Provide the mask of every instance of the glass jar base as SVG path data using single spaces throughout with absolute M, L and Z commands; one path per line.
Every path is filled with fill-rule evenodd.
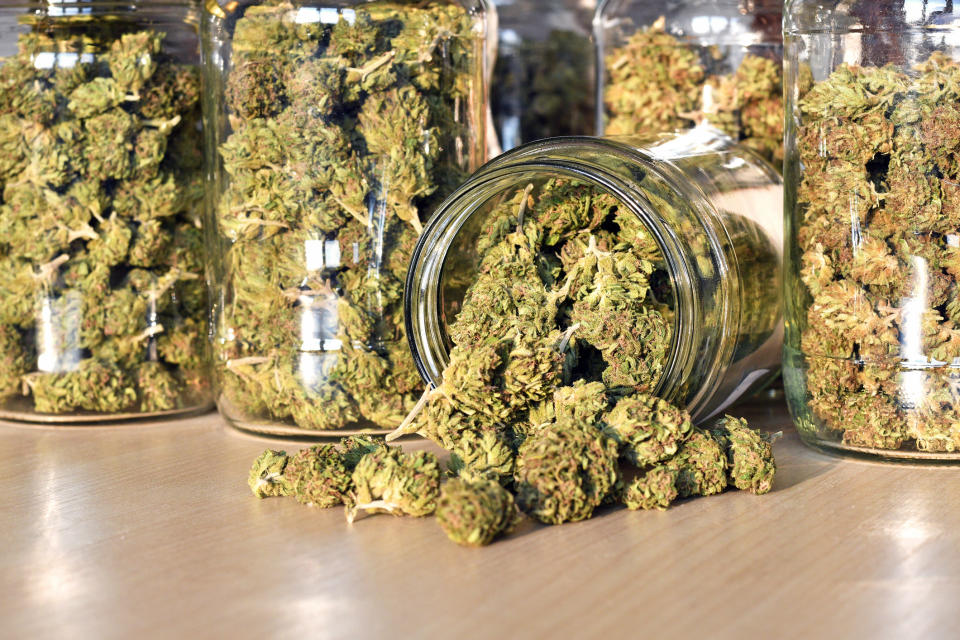
M 224 417 L 228 424 L 233 428 L 245 433 L 260 436 L 297 439 L 321 439 L 326 440 L 359 435 L 367 435 L 377 437 L 385 437 L 392 430 L 376 429 L 365 429 L 361 428 L 338 430 L 310 430 L 288 425 L 268 422 L 247 421 Z
M 326 439 L 346 437 L 357 435 L 386 436 L 393 430 L 374 427 L 364 427 L 361 423 L 341 429 L 308 429 L 274 420 L 245 417 L 234 417 L 242 412 L 234 410 L 228 399 L 221 396 L 218 401 L 218 408 L 225 421 L 232 427 L 245 433 L 261 436 L 284 438 L 313 439 Z
M 22 408 L 18 406 L 19 402 L 8 402 L 0 412 L 0 420 L 41 425 L 62 426 L 95 426 L 136 421 L 175 419 L 197 414 L 205 413 L 214 408 L 213 402 L 206 402 L 178 409 L 164 411 L 144 412 L 102 413 L 81 411 L 62 414 L 44 414 L 33 411 L 28 400 L 24 399 Z
M 906 464 L 913 464 L 941 466 L 960 466 L 960 452 L 950 453 L 933 453 L 929 452 L 858 447 L 842 443 L 807 437 L 800 433 L 801 441 L 811 448 L 826 454 L 865 461 L 886 462 L 900 462 Z
M 784 351 L 783 376 L 787 403 L 801 439 L 809 446 L 831 454 L 881 461 L 960 465 L 959 437 L 943 406 L 934 402 L 951 388 L 960 371 L 954 366 L 936 367 L 915 365 L 904 362 L 877 363 L 845 358 L 810 356 L 788 346 Z

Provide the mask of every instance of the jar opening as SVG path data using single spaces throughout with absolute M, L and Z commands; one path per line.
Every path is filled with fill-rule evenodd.
M 695 302 L 677 299 L 690 289 L 683 284 L 689 277 L 667 230 L 657 223 L 656 207 L 628 193 L 609 175 L 567 163 L 525 163 L 520 168 L 487 172 L 451 196 L 428 225 L 414 253 L 408 275 L 406 305 L 407 332 L 418 368 L 426 382 L 439 386 L 451 349 L 461 342 L 465 319 L 459 315 L 478 280 L 499 269 L 496 241 L 522 228 L 517 219 L 525 219 L 521 233 L 539 244 L 537 272 L 552 293 L 570 287 L 577 261 L 591 254 L 594 261 L 622 259 L 630 252 L 640 259 L 632 267 L 642 264 L 643 277 L 632 281 L 623 271 L 624 282 L 647 288 L 644 296 L 633 307 L 635 330 L 630 338 L 610 334 L 610 340 L 641 338 L 648 311 L 662 318 L 666 334 L 652 333 L 639 351 L 650 356 L 655 375 L 621 380 L 660 395 L 673 376 L 684 346 L 680 337 L 688 325 Z M 584 329 L 570 299 L 558 305 L 556 327 L 571 334 L 578 376 L 588 381 L 618 378 L 607 369 L 613 359 L 602 333 L 614 327 Z M 535 220 L 565 215 L 560 207 L 580 208 L 574 215 L 583 215 L 584 226 L 566 234 L 545 229 Z M 615 303 L 603 312 L 614 316 Z

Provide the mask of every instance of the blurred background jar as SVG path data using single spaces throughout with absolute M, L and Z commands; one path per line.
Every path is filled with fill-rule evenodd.
M 780 303 L 783 218 L 769 213 L 782 207 L 782 181 L 774 169 L 712 127 L 701 126 L 679 134 L 601 138 L 577 137 L 537 141 L 505 153 L 477 172 L 446 201 L 425 230 L 413 255 L 407 282 L 406 311 L 410 341 L 420 373 L 435 387 L 440 386 L 454 347 L 471 354 L 476 345 L 516 326 L 522 334 L 549 331 L 564 335 L 564 384 L 603 383 L 612 395 L 629 388 L 656 395 L 689 411 L 695 421 L 705 421 L 769 382 L 778 372 L 783 339 L 782 308 Z M 602 274 L 603 294 L 572 291 L 570 284 L 593 270 Z M 600 301 L 596 316 L 589 316 L 583 299 Z M 524 260 L 527 255 L 536 268 L 519 276 Z M 551 324 L 545 329 L 539 325 L 546 315 Z M 602 260 L 618 267 L 597 267 Z
M 497 135 L 503 151 L 527 142 L 548 137 L 593 134 L 595 126 L 594 99 L 595 92 L 594 53 L 590 38 L 590 27 L 595 5 L 594 0 L 495 0 L 499 27 L 496 62 L 491 87 L 491 102 Z
M 957 461 L 960 442 L 960 311 L 957 280 L 960 275 L 960 168 L 956 149 L 960 136 L 960 22 L 950 3 L 877 0 L 868 2 L 788 2 L 785 17 L 785 49 L 787 77 L 786 208 L 788 226 L 786 307 L 787 329 L 784 371 L 788 402 L 804 441 L 829 451 L 891 459 Z
M 80 422 L 178 414 L 208 406 L 210 395 L 205 353 L 206 304 L 201 232 L 202 178 L 198 12 L 191 2 L 46 1 L 5 2 L 0 9 L 0 324 L 0 418 L 49 422 Z
M 783 117 L 782 102 L 782 45 L 781 30 L 782 2 L 771 0 L 666 0 L 658 3 L 645 0 L 599 0 L 593 26 L 600 68 L 597 100 L 598 132 L 603 135 L 646 134 L 684 129 L 707 121 L 780 168 L 782 158 Z
M 208 137 L 209 247 L 213 269 L 214 362 L 220 411 L 237 427 L 274 434 L 390 429 L 398 425 L 422 392 L 422 384 L 406 342 L 402 311 L 403 281 L 411 251 L 434 208 L 485 159 L 485 115 L 487 107 L 483 58 L 488 22 L 485 0 L 300 3 L 270 0 L 262 2 L 209 3 L 204 21 L 205 109 Z

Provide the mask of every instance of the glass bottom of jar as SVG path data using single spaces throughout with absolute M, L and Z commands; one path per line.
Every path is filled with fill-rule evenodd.
M 960 465 L 960 366 L 934 366 L 904 362 L 880 363 L 807 355 L 787 346 L 784 351 L 783 374 L 786 399 L 800 438 L 809 446 L 831 454 L 880 461 Z M 808 379 L 815 375 L 813 387 L 819 389 L 819 401 L 832 409 L 834 417 L 832 425 L 814 410 L 817 400 L 808 386 Z M 956 388 L 956 404 L 943 404 L 945 399 L 951 399 Z M 845 390 L 830 394 L 831 385 Z
M 244 416 L 232 406 L 229 400 L 221 395 L 217 400 L 217 406 L 221 415 L 231 427 L 243 432 L 255 435 L 281 438 L 300 439 L 335 439 L 357 435 L 366 435 L 382 437 L 392 432 L 392 429 L 384 429 L 377 427 L 365 427 L 361 424 L 352 425 L 341 429 L 308 429 L 288 423 L 267 419 L 260 419 Z
M 35 412 L 29 399 L 25 398 L 21 400 L 7 401 L 0 410 L 0 420 L 50 426 L 97 426 L 105 424 L 116 424 L 129 422 L 170 420 L 208 412 L 216 406 L 211 400 L 172 410 L 148 412 L 138 412 L 134 411 L 114 413 L 103 413 L 84 411 L 76 411 L 60 414 L 48 414 Z

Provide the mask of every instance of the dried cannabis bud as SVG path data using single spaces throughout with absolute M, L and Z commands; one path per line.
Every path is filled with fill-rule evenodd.
M 624 501 L 627 507 L 632 510 L 666 510 L 672 502 L 680 496 L 677 487 L 679 471 L 666 465 L 661 465 L 653 468 L 636 478 L 627 486 L 624 496 Z
M 727 472 L 728 466 L 726 452 L 718 442 L 708 432 L 695 428 L 676 455 L 666 462 L 666 466 L 677 473 L 676 485 L 679 497 L 707 496 L 722 492 L 727 486 Z
M 685 129 L 705 121 L 722 130 L 743 145 L 755 151 L 776 165 L 783 159 L 782 67 L 779 61 L 747 52 L 734 73 L 713 75 L 710 70 L 724 65 L 723 54 L 715 47 L 704 47 L 689 43 L 666 32 L 664 17 L 649 27 L 636 31 L 623 45 L 610 51 L 605 60 L 606 79 L 604 97 L 607 119 L 605 135 L 652 134 Z
M 539 521 L 550 524 L 558 524 L 586 519 L 606 500 L 618 485 L 617 444 L 595 426 L 567 420 L 550 425 L 530 436 L 519 449 L 516 474 L 517 498 L 520 508 Z
M 356 467 L 359 462 L 365 455 L 386 450 L 386 445 L 381 441 L 366 435 L 354 435 L 340 440 L 338 447 L 341 453 L 342 459 L 347 469 L 352 472 Z
M 811 418 L 799 422 L 810 434 L 853 447 L 949 452 L 960 451 L 960 432 L 956 425 L 956 358 L 960 356 L 959 305 L 955 302 L 959 269 L 957 241 L 960 168 L 956 146 L 960 131 L 960 64 L 937 51 L 908 72 L 891 65 L 880 67 L 839 65 L 827 79 L 801 87 L 796 144 L 801 174 L 795 202 L 797 273 L 803 285 L 792 302 L 797 315 L 791 345 L 796 354 L 788 365 L 803 371 Z
M 435 512 L 440 489 L 440 463 L 432 453 L 422 451 L 406 453 L 394 448 L 385 448 L 362 456 L 352 475 L 353 488 L 347 497 L 347 518 L 350 523 L 361 513 L 387 513 L 399 516 L 425 517 Z
M 217 203 L 216 215 L 224 252 L 222 277 L 228 293 L 218 324 L 218 359 L 223 371 L 222 402 L 228 413 L 292 423 L 305 429 L 328 430 L 360 425 L 395 428 L 414 405 L 423 387 L 406 343 L 402 304 L 403 284 L 409 259 L 423 224 L 433 207 L 460 181 L 474 156 L 461 150 L 483 146 L 471 137 L 478 50 L 473 18 L 457 4 L 436 1 L 420 3 L 367 2 L 354 10 L 342 10 L 332 23 L 322 11 L 313 23 L 287 1 L 271 0 L 243 8 L 233 30 L 225 95 L 229 130 L 218 150 L 226 186 Z
M 519 515 L 513 496 L 496 481 L 487 479 L 478 479 L 468 480 L 455 478 L 446 482 L 442 487 L 436 510 L 437 521 L 449 538 L 457 544 L 478 547 L 488 545 L 498 537 L 508 532 L 517 522 Z
M 292 494 L 298 502 L 324 508 L 329 508 L 343 503 L 346 495 L 351 490 L 351 475 L 340 452 L 333 445 L 325 444 L 315 446 L 302 450 L 290 459 L 286 466 L 284 475 Z
M 660 398 L 638 393 L 634 393 L 620 399 L 612 410 L 604 417 L 604 421 L 620 445 L 621 455 L 632 464 L 639 467 L 656 464 L 673 457 L 694 428 L 687 412 L 676 408 Z
M 747 491 L 759 495 L 771 491 L 776 470 L 770 441 L 763 435 L 747 426 L 746 420 L 738 419 L 728 415 L 719 421 L 711 431 L 711 434 L 725 450 L 728 464 L 728 481 L 738 489 Z
M 265 450 L 255 461 L 249 474 L 248 483 L 254 495 L 260 498 L 291 495 L 292 489 L 284 473 L 290 459 L 285 451 Z
M 203 349 L 205 301 L 200 225 L 202 198 L 198 69 L 175 60 L 165 49 L 166 35 L 119 22 L 82 30 L 67 17 L 19 35 L 19 53 L 0 61 L 0 308 L 0 399 L 13 401 L 20 393 L 28 398 L 10 406 L 29 406 L 39 413 L 100 412 L 164 412 L 202 404 L 208 391 Z

